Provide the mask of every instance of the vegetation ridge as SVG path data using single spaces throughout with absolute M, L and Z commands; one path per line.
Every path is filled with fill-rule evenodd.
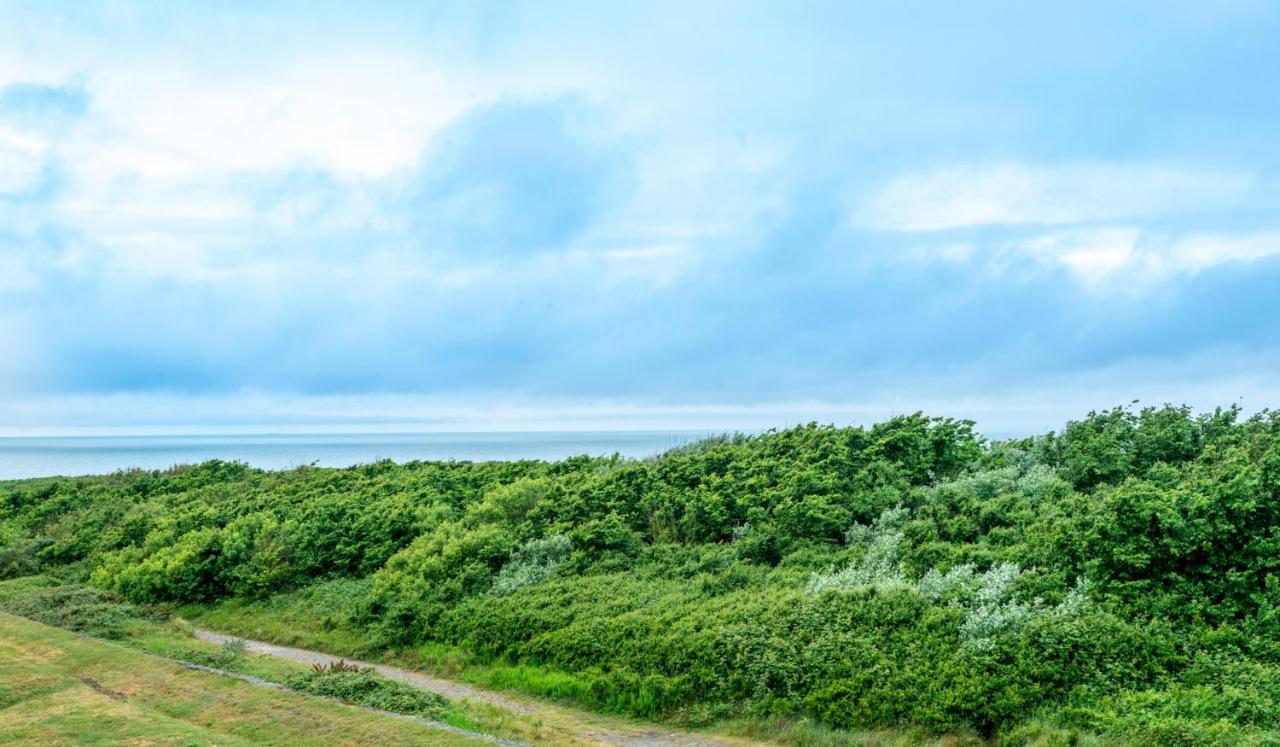
M 989 443 L 966 421 L 909 414 L 864 429 L 810 425 L 753 436 L 712 438 L 647 460 L 579 457 L 554 462 L 424 462 L 268 472 L 219 461 L 165 471 L 0 483 L 0 578 L 47 574 L 109 592 L 148 609 L 170 604 L 220 630 L 368 658 L 394 656 L 486 684 L 577 703 L 600 711 L 693 724 L 758 724 L 780 719 L 851 732 L 892 729 L 1021 743 L 1089 740 L 1198 744 L 1272 744 L 1280 741 L 1280 414 L 1165 406 L 1097 411 L 1045 436 Z

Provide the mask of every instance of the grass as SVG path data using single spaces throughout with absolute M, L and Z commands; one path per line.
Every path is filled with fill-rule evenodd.
M 213 629 L 258 640 L 267 640 L 277 644 L 310 648 L 338 655 L 364 659 L 379 658 L 386 652 L 373 650 L 365 639 L 356 632 L 350 617 L 351 602 L 368 596 L 368 580 L 337 579 L 315 584 L 295 592 L 276 595 L 263 600 L 230 599 L 214 606 L 183 607 L 179 612 Z
M 85 744 L 393 744 L 470 745 L 484 742 L 410 721 L 347 706 L 336 702 L 256 686 L 227 677 L 185 669 L 175 663 L 143 654 L 121 645 L 86 638 L 38 622 L 0 613 L 0 743 Z
M 0 581 L 0 611 L 21 611 L 24 617 L 40 617 L 57 626 L 113 639 L 121 646 L 162 658 L 206 665 L 286 685 L 312 673 L 311 667 L 274 657 L 227 651 L 225 647 L 199 640 L 192 635 L 192 624 L 175 616 L 162 621 L 145 610 L 139 610 L 125 602 L 98 603 L 100 592 L 43 575 Z M 454 700 L 428 717 L 460 728 L 529 743 L 557 745 L 589 744 L 568 729 L 558 729 L 536 717 L 529 717 L 484 703 Z M 400 712 L 406 712 L 378 699 L 348 697 L 359 704 Z M 0 671 L 0 708 L 4 708 L 9 679 Z M 339 650 L 342 655 L 371 659 L 358 650 Z M 264 634 L 237 632 L 246 637 L 270 639 Z M 378 684 L 396 689 L 399 684 L 384 680 Z M 261 620 L 271 620 L 270 616 L 260 609 Z M 299 643 L 295 637 L 276 643 Z M 38 605 L 31 600 L 45 600 Z
M 726 733 L 761 741 L 800 747 L 967 747 L 984 744 L 979 738 L 971 736 L 934 736 L 921 731 L 886 730 L 871 732 L 853 732 L 834 729 L 806 719 L 742 718 L 723 721 L 718 727 Z

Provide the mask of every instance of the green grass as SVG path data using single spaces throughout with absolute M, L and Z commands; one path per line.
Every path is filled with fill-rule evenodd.
M 979 745 L 984 743 L 977 738 L 970 736 L 942 736 L 930 735 L 919 730 L 856 732 L 834 729 L 807 719 L 774 718 L 737 718 L 721 722 L 718 727 L 726 733 L 766 742 L 802 747 L 955 747 Z
M 333 655 L 376 660 L 422 670 L 482 687 L 533 696 L 561 703 L 584 703 L 590 700 L 590 681 L 575 674 L 546 667 L 477 662 L 461 648 L 434 643 L 396 650 L 383 649 L 371 644 L 368 638 L 355 630 L 349 610 L 351 601 L 366 593 L 367 581 L 341 579 L 320 583 L 295 592 L 280 594 L 261 600 L 227 600 L 215 605 L 182 607 L 180 613 L 203 626 L 231 635 L 325 652 Z
M 177 616 L 162 620 L 121 600 L 100 604 L 98 591 L 45 576 L 30 576 L 0 582 L 0 611 L 19 611 L 26 618 L 33 609 L 50 619 L 39 620 L 60 627 L 99 636 L 105 632 L 123 646 L 166 659 L 196 663 L 288 685 L 304 691 L 315 688 L 297 687 L 297 682 L 313 672 L 308 666 L 278 658 L 244 653 L 229 655 L 224 647 L 194 638 L 191 623 Z M 532 719 L 482 703 L 449 702 L 427 714 L 418 709 L 398 708 L 382 697 L 383 691 L 409 687 L 376 677 L 375 686 L 362 688 L 364 697 L 341 698 L 354 703 L 412 715 L 421 715 L 464 729 L 522 741 L 555 744 L 576 744 L 571 735 L 558 734 Z M 338 650 L 339 655 L 369 658 L 356 646 L 351 650 Z M 5 684 L 0 680 L 0 707 L 5 703 Z M 270 636 L 240 632 L 244 637 L 266 639 Z M 311 643 L 293 636 L 294 640 L 275 643 Z M 268 620 L 267 609 L 258 609 L 263 620 Z M 111 629 L 103 629 L 103 619 L 112 622 Z M 33 605 L 31 600 L 47 600 L 42 606 Z M 329 643 L 333 636 L 320 636 Z M 338 697 L 341 693 L 319 693 Z
M 193 619 L 198 618 L 202 625 L 220 631 L 258 640 L 268 640 L 280 645 L 299 646 L 355 658 L 378 658 L 386 652 L 373 649 L 366 638 L 355 632 L 351 619 L 351 603 L 368 595 L 368 580 L 337 579 L 319 583 L 289 594 L 278 594 L 262 600 L 229 599 L 217 605 L 181 607 L 178 613 Z
M 175 663 L 146 655 L 120 645 L 89 639 L 38 622 L 0 613 L 0 744 L 66 744 L 406 744 L 457 745 L 484 744 L 478 740 L 326 700 L 256 686 L 227 677 L 185 669 Z

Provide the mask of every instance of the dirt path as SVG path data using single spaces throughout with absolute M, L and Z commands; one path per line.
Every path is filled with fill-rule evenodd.
M 483 691 L 465 684 L 432 676 L 424 673 L 381 664 L 345 659 L 350 663 L 360 667 L 371 667 L 380 675 L 436 693 L 453 700 L 463 699 L 487 703 L 523 715 L 531 714 L 534 709 L 527 705 L 491 692 Z M 326 665 L 341 658 L 318 652 L 237 638 L 197 627 L 194 632 L 197 638 L 209 642 L 220 644 L 235 640 L 244 640 L 247 651 L 281 658 L 308 665 Z
M 531 747 L 524 743 L 457 727 L 444 722 L 413 715 L 404 714 L 373 707 L 348 704 L 362 709 L 390 717 L 410 720 L 437 729 L 447 731 L 474 739 L 507 747 Z M 284 685 L 253 676 L 184 661 L 177 661 L 183 668 L 231 677 L 256 686 L 296 693 L 305 697 L 330 699 L 342 704 L 340 700 L 294 690 Z M 90 678 L 80 678 L 93 689 L 115 699 L 124 700 L 124 695 L 106 690 Z
M 623 747 L 740 747 L 759 743 L 664 728 L 660 726 L 616 728 L 588 722 L 584 719 L 576 730 L 579 735 L 599 744 Z M 382 676 L 409 684 L 454 700 L 469 700 L 484 703 L 525 716 L 536 713 L 541 709 L 537 703 L 518 700 L 452 680 L 436 677 L 425 673 L 377 663 L 346 659 L 348 663 L 363 667 L 371 667 Z M 317 664 L 325 665 L 343 658 L 319 652 L 244 639 L 197 627 L 194 632 L 198 639 L 220 644 L 235 640 L 243 640 L 248 651 L 310 665 Z

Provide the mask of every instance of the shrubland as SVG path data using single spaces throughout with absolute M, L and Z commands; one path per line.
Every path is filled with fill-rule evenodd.
M 860 730 L 894 728 L 1046 743 L 1084 739 L 1172 743 L 1280 743 L 1280 414 L 1164 407 L 1095 412 L 1045 436 L 991 443 L 964 421 L 909 415 L 862 429 L 811 425 L 758 435 L 711 438 L 647 460 L 579 457 L 556 462 L 425 462 L 267 472 L 227 462 L 89 478 L 32 480 L 0 484 L 0 574 L 13 577 L 39 573 L 85 583 L 143 615 L 160 605 L 293 611 L 321 634 L 369 648 L 446 652 L 489 673 L 489 682 L 574 701 L 605 711 L 691 722 L 792 719 L 824 728 Z

